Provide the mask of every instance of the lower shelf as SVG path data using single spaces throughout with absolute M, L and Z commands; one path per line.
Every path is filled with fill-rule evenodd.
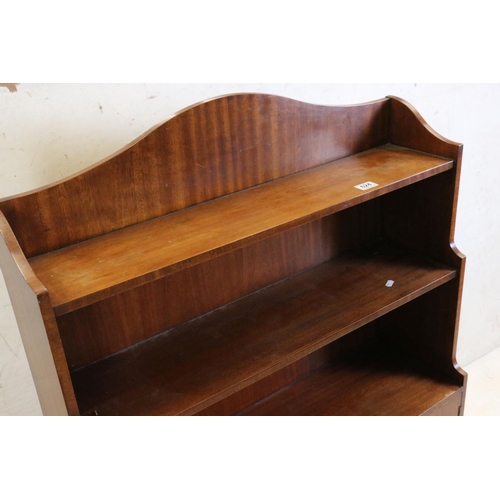
M 457 272 L 446 266 L 385 244 L 381 244 L 367 250 L 353 252 L 260 291 L 72 373 L 73 382 L 81 414 L 116 415 L 162 415 L 195 414 L 226 398 L 408 302 L 453 279 Z M 389 280 L 395 281 L 392 287 L 385 286 Z
M 461 386 L 435 379 L 435 374 L 427 373 L 424 367 L 412 364 L 409 360 L 394 353 L 374 348 L 339 364 L 334 363 L 317 370 L 309 375 L 267 397 L 238 414 L 246 416 L 286 416 L 413 416 L 431 414 L 434 407 L 444 407 L 449 400 L 457 403 L 446 407 L 450 414 L 458 415 L 461 402 Z M 434 413 L 439 414 L 439 408 Z

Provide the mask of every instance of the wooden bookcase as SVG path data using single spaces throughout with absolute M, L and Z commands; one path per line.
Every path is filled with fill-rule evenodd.
M 454 246 L 453 239 L 462 147 L 437 135 L 408 103 L 393 97 L 362 105 L 338 107 L 317 106 L 271 95 L 239 94 L 214 99 L 184 110 L 109 159 L 73 177 L 34 192 L 0 201 L 0 260 L 44 415 L 463 415 L 466 375 L 457 365 L 455 357 L 465 259 Z

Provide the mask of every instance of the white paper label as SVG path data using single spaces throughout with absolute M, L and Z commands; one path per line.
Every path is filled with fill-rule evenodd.
M 371 189 L 375 187 L 378 187 L 378 184 L 369 181 L 362 184 L 355 186 L 355 188 L 360 190 L 365 191 Z
M 386 287 L 391 288 L 394 286 L 395 282 L 393 280 L 389 280 L 388 282 L 387 280 Z

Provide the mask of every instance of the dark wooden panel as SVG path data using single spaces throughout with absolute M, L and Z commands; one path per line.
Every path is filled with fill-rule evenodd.
M 452 248 L 453 235 L 451 229 L 454 217 L 455 171 L 451 170 L 440 175 L 430 178 L 384 197 L 382 203 L 382 208 L 384 215 L 382 219 L 384 234 L 391 239 L 412 248 L 421 253 L 458 268 L 462 267 L 464 258 L 461 254 Z
M 458 321 L 458 299 L 460 291 L 460 282 L 458 277 L 454 280 L 449 282 L 414 301 L 405 305 L 379 320 L 382 329 L 390 336 L 389 342 L 403 352 L 411 353 L 412 357 L 422 364 L 431 367 L 433 371 L 461 385 L 466 385 L 466 374 L 458 366 L 456 359 L 456 345 Z
M 80 407 L 85 412 L 95 410 L 100 414 L 193 414 L 282 368 L 411 300 L 454 278 L 455 271 L 425 259 L 382 245 L 365 251 L 349 254 L 254 294 L 115 355 L 74 372 L 72 376 Z M 394 287 L 388 289 L 385 285 L 390 278 L 395 281 Z
M 337 162 L 270 183 L 113 233 L 55 252 L 34 258 L 30 262 L 36 274 L 48 289 L 57 315 L 64 314 L 209 259 L 263 239 L 286 229 L 323 217 L 445 171 L 452 167 L 452 162 L 435 157 L 390 146 L 385 146 Z M 364 192 L 354 187 L 366 181 L 376 182 L 379 187 Z
M 333 363 L 290 385 L 241 412 L 240 415 L 251 416 L 261 415 L 274 416 L 296 415 L 303 416 L 416 416 L 423 414 L 436 405 L 457 392 L 461 393 L 460 387 L 443 379 L 436 379 L 433 373 L 416 364 L 390 347 L 380 348 L 379 342 L 363 355 L 358 353 L 347 361 L 340 364 Z
M 175 211 L 372 148 L 387 142 L 388 100 L 350 107 L 317 106 L 275 96 L 252 94 L 240 94 L 215 99 L 185 110 L 158 127 L 112 158 L 70 179 L 33 193 L 0 202 L 0 209 L 5 213 L 26 255 L 30 257 L 54 250 Z
M 432 363 L 437 371 L 445 372 L 461 384 L 466 384 L 466 373 L 457 366 L 456 355 L 461 298 L 466 259 L 455 247 L 453 241 L 453 230 L 457 192 L 457 170 L 453 169 L 440 175 L 430 178 L 384 197 L 380 201 L 382 234 L 386 237 L 416 251 L 454 267 L 457 271 L 457 279 L 444 287 L 388 316 L 384 320 L 392 323 L 386 330 L 401 332 L 394 339 L 395 344 L 407 343 L 405 350 L 413 353 L 426 363 Z

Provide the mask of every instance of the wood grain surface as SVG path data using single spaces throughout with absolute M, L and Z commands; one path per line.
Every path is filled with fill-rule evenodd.
M 148 415 L 234 414 L 361 415 L 462 414 L 467 377 L 455 360 L 466 259 L 453 243 L 463 147 L 438 135 L 408 102 L 392 97 L 357 106 L 319 106 L 270 95 L 240 94 L 218 98 L 190 107 L 148 132 L 115 155 L 70 178 L 32 192 L 0 200 L 0 259 L 44 413 L 51 414 Z M 366 344 L 365 356 L 346 357 L 346 352 Z M 355 188 L 368 181 L 377 184 L 365 191 Z
M 0 201 L 0 206 L 15 233 L 24 252 L 28 258 L 58 249 L 257 185 L 379 146 L 387 142 L 389 119 L 389 99 L 362 105 L 334 107 L 313 105 L 281 97 L 259 94 L 238 94 L 214 99 L 184 110 L 146 134 L 111 158 L 71 178 L 34 192 Z
M 239 415 L 250 416 L 266 415 L 271 416 L 409 416 L 421 415 L 427 412 L 429 408 L 439 404 L 457 393 L 461 394 L 461 387 L 445 380 L 439 379 L 423 365 L 416 365 L 411 359 L 399 352 L 378 342 L 367 352 L 357 353 L 345 362 L 329 364 L 242 411 Z M 455 411 L 458 416 L 458 405 L 454 405 Z
M 455 271 L 449 268 L 389 246 L 381 245 L 365 251 L 347 255 L 263 290 L 108 358 L 72 373 L 75 390 L 83 412 L 97 411 L 100 415 L 193 414 L 295 361 L 455 277 Z M 388 278 L 396 281 L 393 289 L 385 286 Z
M 385 146 L 200 205 L 165 217 L 153 220 L 70 247 L 31 259 L 30 263 L 38 277 L 48 289 L 57 315 L 63 314 L 202 262 L 221 254 L 229 252 L 309 221 L 318 219 L 445 171 L 452 167 L 452 161 L 391 146 Z M 367 181 L 375 182 L 379 186 L 364 192 L 354 187 Z
M 346 251 L 380 238 L 378 198 L 369 202 L 273 236 L 254 244 L 218 257 L 107 299 L 58 317 L 58 323 L 69 365 L 73 368 L 94 362 L 178 325 L 308 269 L 324 263 Z

